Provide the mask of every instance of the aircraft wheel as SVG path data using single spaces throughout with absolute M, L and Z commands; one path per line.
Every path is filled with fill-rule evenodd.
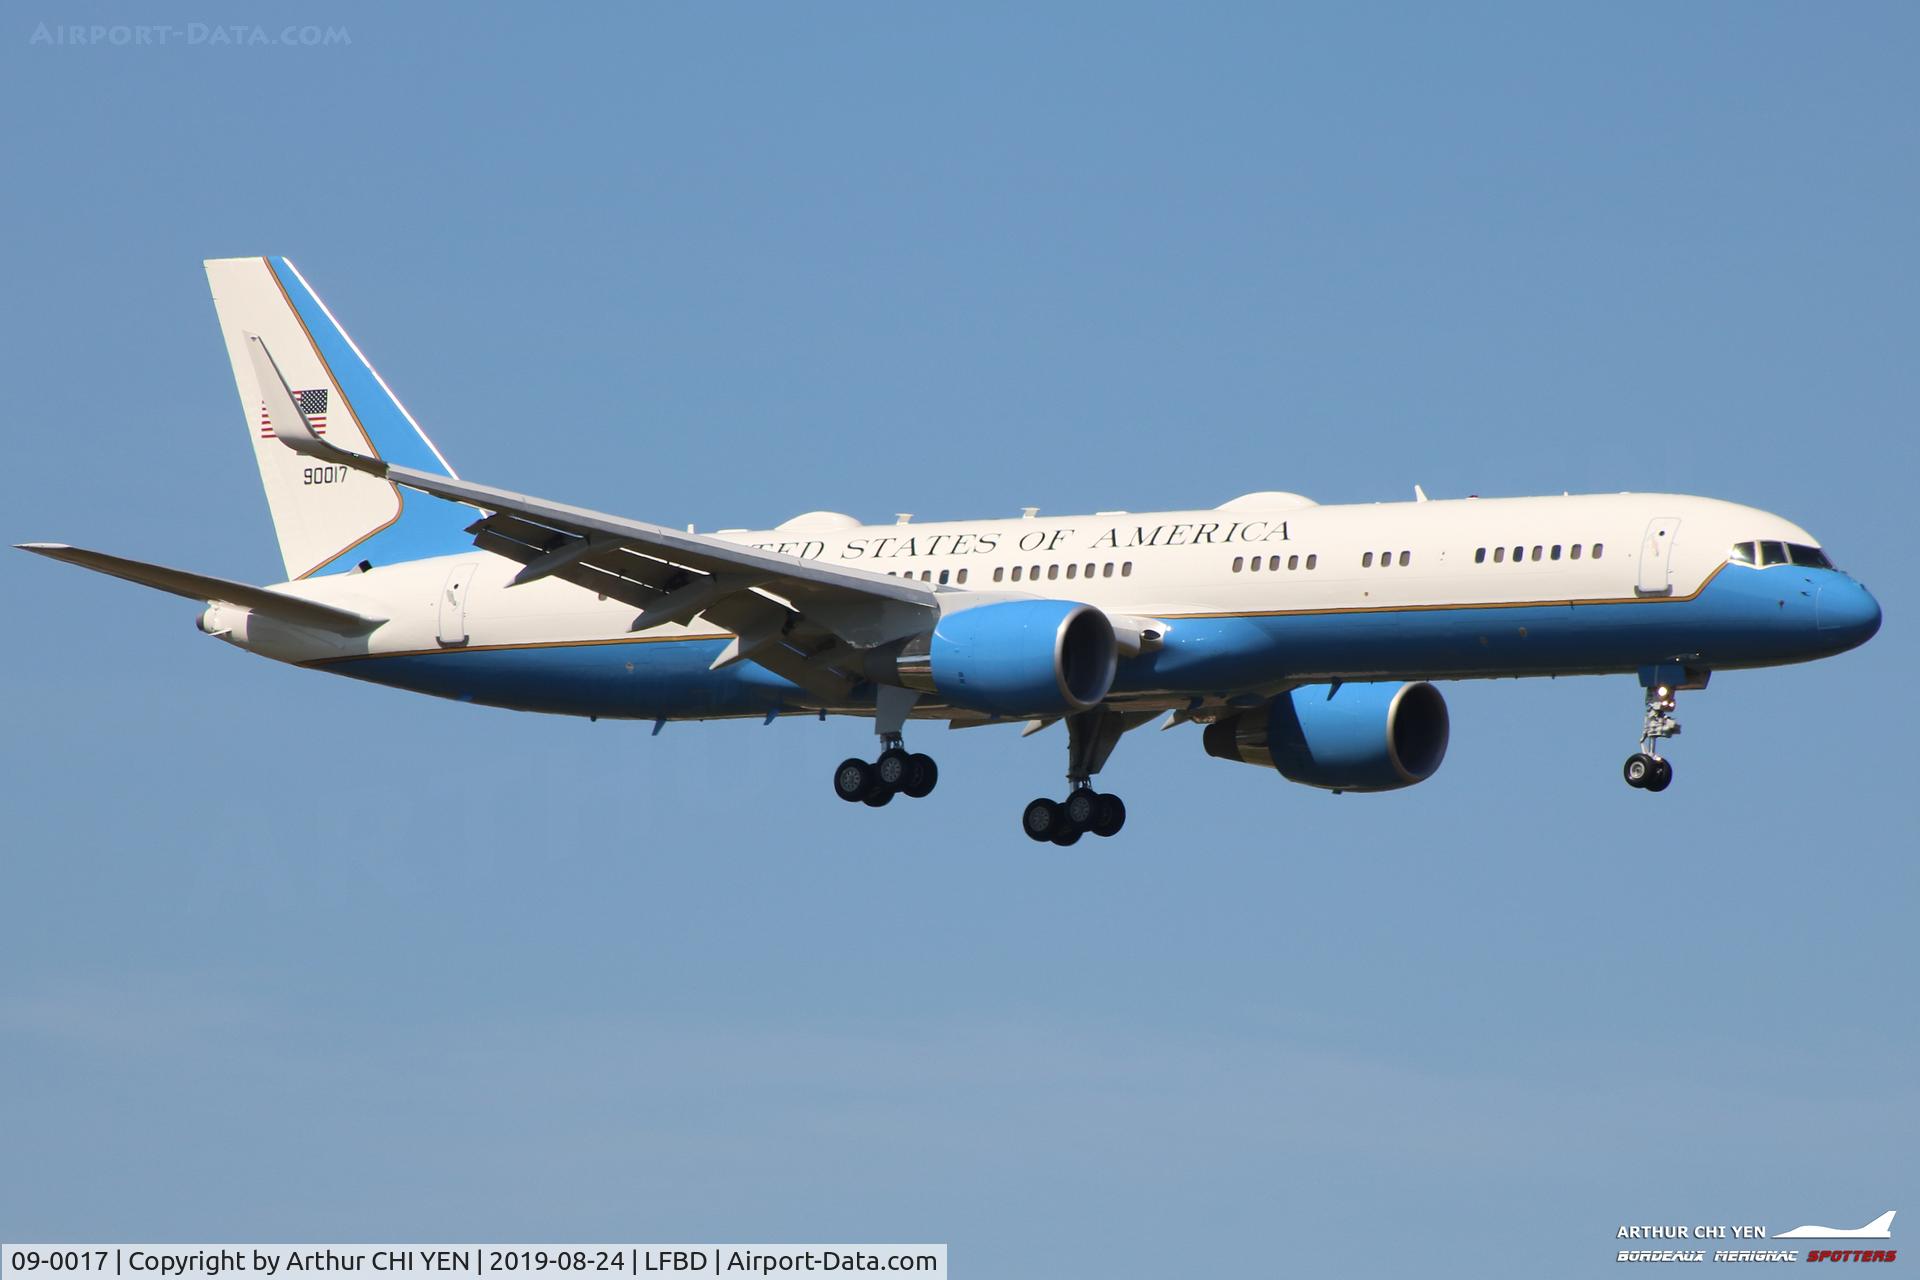
M 1121 830 L 1126 820 L 1126 807 L 1117 795 L 1103 794 L 1096 799 L 1091 829 L 1094 834 L 1101 837 L 1111 837 Z
M 837 767 L 834 776 L 834 790 L 841 799 L 850 802 L 860 802 L 866 799 L 872 787 L 874 770 L 867 762 L 856 758 L 848 758 Z
M 1636 753 L 1627 759 L 1623 767 L 1623 775 L 1628 785 L 1635 788 L 1645 788 L 1655 773 L 1655 758 L 1645 753 Z
M 1657 793 L 1665 790 L 1672 783 L 1673 771 L 1671 763 L 1663 758 L 1655 758 L 1653 772 L 1642 785 L 1648 791 Z
M 871 793 L 865 797 L 864 802 L 867 806 L 876 808 L 885 806 L 894 798 L 896 791 L 881 784 L 876 783 Z
M 1067 826 L 1059 805 L 1049 799 L 1041 798 L 1031 802 L 1023 812 L 1022 828 L 1029 837 L 1037 842 L 1044 842 L 1054 838 L 1056 831 Z
M 895 747 L 882 752 L 874 766 L 879 782 L 890 790 L 900 790 L 908 775 L 910 757 L 903 749 Z
M 1062 806 L 1067 820 L 1076 831 L 1084 831 L 1090 828 L 1094 819 L 1099 795 L 1090 788 L 1082 786 L 1074 789 Z
M 1083 833 L 1081 829 L 1073 826 L 1069 823 L 1063 822 L 1055 833 L 1050 837 L 1052 842 L 1059 846 L 1071 846 L 1080 840 Z
M 934 760 L 926 754 L 915 753 L 908 757 L 907 770 L 901 789 L 910 798 L 923 798 L 934 790 L 938 780 L 938 769 Z

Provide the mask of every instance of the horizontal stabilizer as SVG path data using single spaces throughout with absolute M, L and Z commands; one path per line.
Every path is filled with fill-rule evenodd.
M 145 563 L 57 543 L 17 544 L 20 549 L 194 600 L 230 604 L 293 624 L 352 634 L 367 632 L 386 621 L 259 587 Z

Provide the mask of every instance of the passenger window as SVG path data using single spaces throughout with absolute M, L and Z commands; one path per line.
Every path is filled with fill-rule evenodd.
M 956 584 L 965 584 L 968 579 L 968 569 L 963 567 L 956 572 Z
M 1047 576 L 1048 580 L 1056 580 L 1059 575 L 1059 566 L 1056 564 L 1047 566 Z
M 1542 560 L 1543 547 L 1540 545 L 1534 545 L 1532 552 L 1532 560 L 1536 562 Z
M 1476 549 L 1475 564 L 1485 563 L 1487 558 L 1487 549 L 1483 547 Z
M 1317 553 L 1315 554 L 1309 554 L 1306 559 L 1306 568 L 1311 571 L 1317 567 Z
M 1373 561 L 1373 553 L 1370 551 L 1363 554 L 1362 565 L 1363 569 L 1372 567 Z
M 1296 554 L 1289 556 L 1287 566 L 1290 571 L 1296 571 L 1299 567 L 1299 556 Z
M 1767 566 L 1788 563 L 1788 557 L 1784 543 L 1775 541 L 1760 542 L 1761 566 Z
M 938 580 L 938 584 L 945 585 L 949 583 L 950 570 L 943 569 L 939 571 Z
M 1562 546 L 1557 544 L 1551 547 L 1550 552 L 1550 559 L 1554 561 L 1560 560 L 1562 555 Z
M 1070 563 L 1066 567 L 1066 577 L 1073 580 L 1077 575 L 1077 564 Z
M 1095 576 L 1096 565 L 1089 563 L 1084 566 L 1084 577 L 1091 578 Z
M 1730 550 L 1728 557 L 1729 562 L 1736 564 L 1753 565 L 1756 561 L 1756 547 L 1754 542 L 1747 541 L 1734 544 Z
M 1399 562 L 1400 566 L 1405 567 L 1409 565 L 1410 561 L 1410 552 L 1406 550 L 1402 550 L 1399 554 Z
M 1525 550 L 1524 546 L 1516 546 L 1513 550 L 1512 556 L 1513 562 L 1518 563 L 1522 562 L 1525 557 Z
M 1012 581 L 1017 582 L 1022 581 L 1023 571 L 1023 567 L 1017 565 L 1012 567 L 1011 576 Z
M 1596 560 L 1602 558 L 1604 548 L 1604 544 L 1600 543 L 1595 543 L 1592 549 L 1591 558 Z
M 1132 562 L 1123 562 L 1121 569 L 1121 576 L 1126 577 L 1131 575 L 1133 567 Z
M 1111 562 L 1106 562 L 1103 566 L 1102 576 L 1105 578 L 1112 578 L 1114 571 L 1114 564 Z
M 1495 563 L 1504 563 L 1506 550 L 1504 546 L 1494 548 L 1494 553 L 1493 558 Z
M 1389 567 L 1392 563 L 1392 551 L 1382 552 L 1380 556 L 1380 567 Z
M 1232 564 L 1232 571 L 1236 573 L 1242 572 L 1244 567 L 1244 557 L 1235 557 Z
M 1040 580 L 1041 574 L 1041 566 L 1035 565 L 1030 567 L 1029 574 L 1030 581 L 1036 581 Z
M 1799 544 L 1788 544 L 1788 550 L 1792 563 L 1798 566 L 1826 569 L 1833 567 L 1829 559 L 1821 549 Z
M 1005 571 L 1003 567 L 995 567 L 993 574 L 993 581 L 997 583 L 1003 581 Z
M 1582 544 L 1573 544 L 1570 549 L 1570 559 L 1577 560 L 1581 559 L 1582 549 Z
M 1280 567 L 1280 556 L 1274 555 L 1269 558 L 1267 567 L 1269 571 L 1278 571 Z

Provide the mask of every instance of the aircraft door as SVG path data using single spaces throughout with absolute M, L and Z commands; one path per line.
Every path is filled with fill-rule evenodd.
M 1669 595 L 1672 591 L 1670 570 L 1673 546 L 1680 521 L 1678 517 L 1656 517 L 1647 525 L 1639 555 L 1638 578 L 1636 589 L 1639 595 Z
M 478 567 L 477 562 L 464 562 L 454 565 L 446 577 L 438 603 L 438 640 L 441 645 L 452 647 L 466 644 L 469 639 L 466 626 L 466 605 L 471 579 Z

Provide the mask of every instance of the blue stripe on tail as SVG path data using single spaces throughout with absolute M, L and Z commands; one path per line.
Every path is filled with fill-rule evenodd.
M 327 367 L 347 410 L 357 419 L 379 458 L 431 474 L 453 475 L 449 467 L 286 258 L 268 258 L 269 265 Z M 401 489 L 401 512 L 392 523 L 377 530 L 307 576 L 315 576 L 347 570 L 363 560 L 382 565 L 472 551 L 472 538 L 463 530 L 481 514 L 468 506 Z

